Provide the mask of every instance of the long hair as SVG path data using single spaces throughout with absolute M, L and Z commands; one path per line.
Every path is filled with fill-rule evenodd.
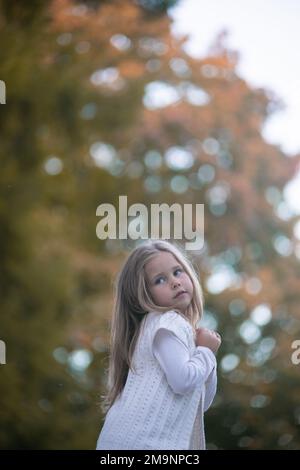
M 103 398 L 102 408 L 103 412 L 107 412 L 122 391 L 125 385 L 129 369 L 133 370 L 132 359 L 135 347 L 139 334 L 143 318 L 151 311 L 164 312 L 172 309 L 186 318 L 190 323 L 195 331 L 197 322 L 201 319 L 203 312 L 203 298 L 202 289 L 196 273 L 191 263 L 176 245 L 163 240 L 148 240 L 135 248 L 128 257 L 116 279 L 114 303 L 111 325 L 110 352 L 108 372 L 108 392 Z M 171 253 L 189 276 L 193 285 L 193 297 L 184 315 L 173 307 L 162 307 L 155 304 L 148 289 L 145 273 L 145 264 L 162 251 Z

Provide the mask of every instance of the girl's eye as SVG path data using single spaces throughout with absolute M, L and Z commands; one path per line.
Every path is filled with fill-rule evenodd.
M 175 270 L 174 273 L 175 274 L 179 272 L 180 273 L 182 273 L 182 269 L 179 268 Z
M 161 280 L 165 279 L 162 277 L 160 277 L 155 280 L 155 285 L 160 284 L 160 280 Z

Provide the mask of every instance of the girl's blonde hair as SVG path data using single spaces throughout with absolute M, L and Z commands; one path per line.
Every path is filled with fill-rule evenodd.
M 150 311 L 165 312 L 171 309 L 183 314 L 172 307 L 162 307 L 155 304 L 148 290 L 145 272 L 145 264 L 162 251 L 171 253 L 189 276 L 193 285 L 193 295 L 192 300 L 184 316 L 190 323 L 195 331 L 197 322 L 201 319 L 203 312 L 203 298 L 202 289 L 196 273 L 191 263 L 176 245 L 163 240 L 149 240 L 136 247 L 130 254 L 117 277 L 115 285 L 115 296 L 111 327 L 110 352 L 108 374 L 108 393 L 103 398 L 102 411 L 107 412 L 124 388 L 129 369 L 133 370 L 132 365 L 132 359 L 135 347 L 139 334 L 142 320 Z

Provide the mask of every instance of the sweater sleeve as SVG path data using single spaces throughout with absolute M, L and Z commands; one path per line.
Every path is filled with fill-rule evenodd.
M 208 377 L 208 378 L 205 384 L 205 393 L 204 408 L 204 412 L 206 412 L 211 405 L 216 394 L 217 386 L 217 378 L 216 367 L 214 367 L 214 368 Z
M 182 341 L 170 330 L 163 328 L 159 328 L 156 333 L 153 342 L 153 354 L 164 371 L 168 382 L 174 393 L 183 395 L 193 390 L 198 387 L 206 386 L 206 398 L 204 408 L 211 404 L 215 392 L 216 380 L 216 376 L 215 372 L 216 366 L 216 360 L 212 351 L 205 347 L 197 347 L 191 358 L 187 345 Z

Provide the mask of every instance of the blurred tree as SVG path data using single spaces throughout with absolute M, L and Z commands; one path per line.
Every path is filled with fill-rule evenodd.
M 69 0 L 54 0 L 43 3 L 3 2 L 0 17 L 2 47 L 0 51 L 1 75 L 7 86 L 7 104 L 0 107 L 1 161 L 0 186 L 1 252 L 1 339 L 7 343 L 7 364 L 1 367 L 0 447 L 5 448 L 90 448 L 94 446 L 101 417 L 96 404 L 105 380 L 109 322 L 112 302 L 111 283 L 124 256 L 121 249 L 134 243 L 103 242 L 96 238 L 96 208 L 102 202 L 111 202 L 118 208 L 118 195 L 127 194 L 129 203 L 180 202 L 205 203 L 205 250 L 194 257 L 205 291 L 207 323 L 223 332 L 224 340 L 219 357 L 221 363 L 219 393 L 214 407 L 207 416 L 208 446 L 227 448 L 299 448 L 297 390 L 297 368 L 291 362 L 291 343 L 299 334 L 299 262 L 294 254 L 296 242 L 293 236 L 294 217 L 289 214 L 281 192 L 296 170 L 300 158 L 287 158 L 280 149 L 265 142 L 262 136 L 263 125 L 270 114 L 280 108 L 280 102 L 270 90 L 254 89 L 236 74 L 238 55 L 224 46 L 226 36 L 222 32 L 204 60 L 191 59 L 183 50 L 185 39 L 177 40 L 170 35 L 170 19 L 164 13 L 174 2 L 154 2 L 122 0 L 73 2 Z M 282 400 L 282 389 L 289 391 Z

